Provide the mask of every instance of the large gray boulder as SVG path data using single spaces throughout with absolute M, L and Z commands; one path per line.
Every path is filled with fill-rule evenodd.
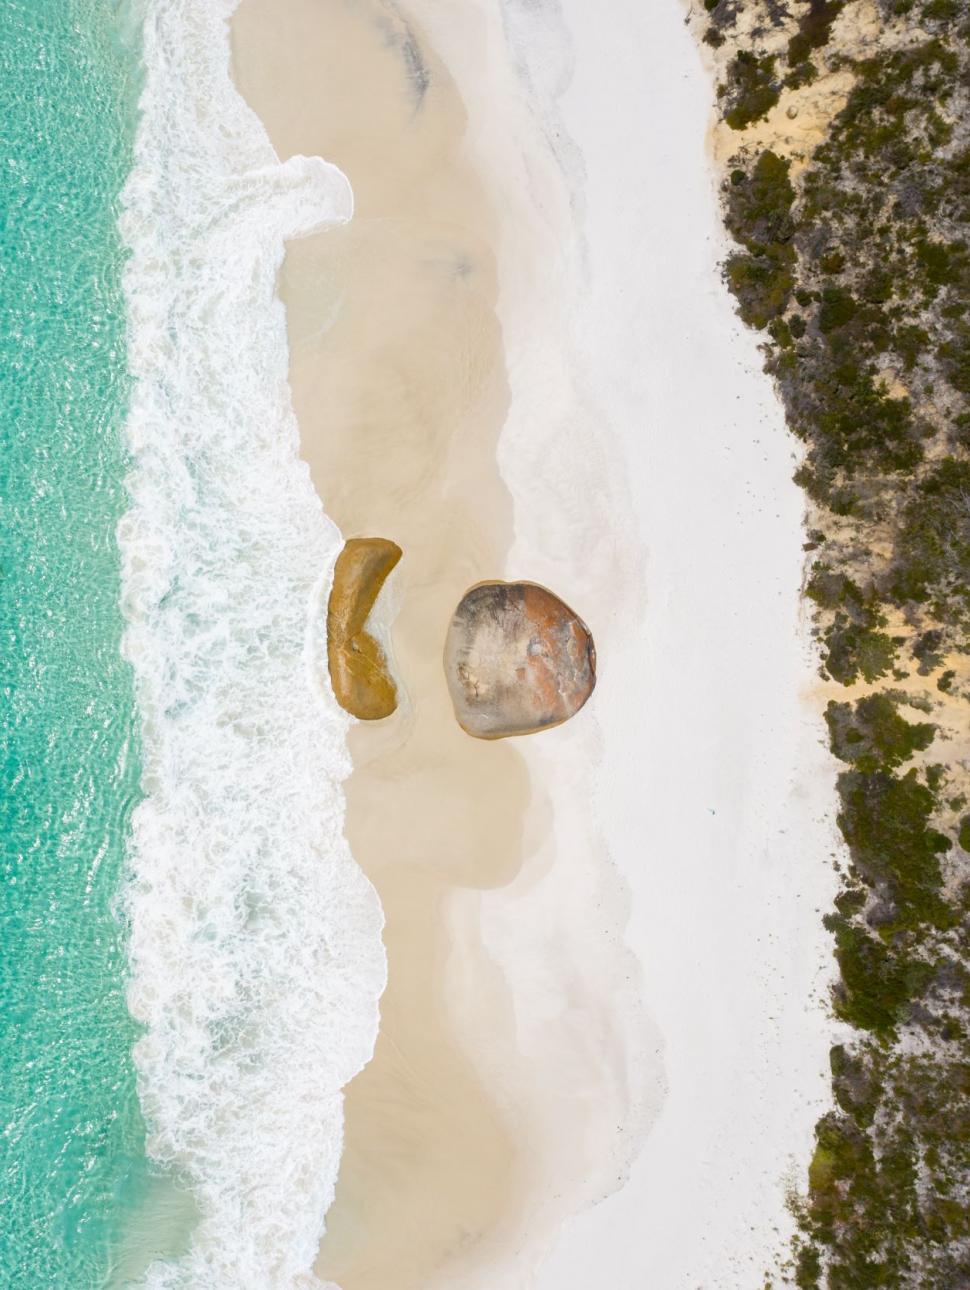
M 533 582 L 483 582 L 472 587 L 459 602 L 447 634 L 444 659 L 447 680 L 458 723 L 473 737 L 488 739 L 530 734 L 565 722 L 583 706 L 595 686 L 595 650 L 590 632 L 578 615 L 552 592 Z

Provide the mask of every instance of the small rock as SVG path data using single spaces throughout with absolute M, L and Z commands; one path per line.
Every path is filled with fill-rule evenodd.
M 456 717 L 464 731 L 477 738 L 492 739 L 533 733 L 565 722 L 583 706 L 595 687 L 595 651 L 590 631 L 574 611 L 548 589 L 530 582 L 483 582 L 471 588 L 458 605 L 448 631 L 444 658 L 446 675 Z
M 391 541 L 379 538 L 354 538 L 346 542 L 336 562 L 327 618 L 328 665 L 335 696 L 345 711 L 362 720 L 377 720 L 391 715 L 397 708 L 397 690 L 378 640 L 364 630 L 367 618 L 387 578 L 402 557 L 401 548 Z

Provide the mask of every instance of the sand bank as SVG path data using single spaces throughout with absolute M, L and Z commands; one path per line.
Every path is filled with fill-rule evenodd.
M 235 25 L 237 76 L 281 154 L 318 152 L 348 173 L 358 203 L 352 225 L 291 246 L 281 284 L 289 313 L 292 387 L 306 455 L 327 509 L 347 535 L 382 534 L 403 545 L 393 646 L 408 693 L 395 719 L 353 731 L 347 836 L 386 906 L 390 980 L 375 1060 L 348 1089 L 346 1154 L 319 1269 L 349 1290 L 608 1286 L 612 1289 L 753 1286 L 786 1232 L 785 1176 L 807 1162 L 812 1124 L 825 1097 L 828 1032 L 820 996 L 829 954 L 817 912 L 830 897 L 831 779 L 813 708 L 799 699 L 813 666 L 798 608 L 801 507 L 785 430 L 753 342 L 734 317 L 716 268 L 723 246 L 704 140 L 712 95 L 677 4 L 616 3 L 608 16 L 579 0 L 539 8 L 477 0 L 412 0 L 402 11 L 370 0 L 244 0 Z M 575 722 L 515 745 L 477 745 L 454 726 L 439 662 L 450 609 L 470 582 L 493 576 L 536 579 L 561 593 L 593 627 L 600 661 L 599 689 Z M 570 1222 L 539 1272 L 563 1218 L 598 1199 L 604 1202 Z

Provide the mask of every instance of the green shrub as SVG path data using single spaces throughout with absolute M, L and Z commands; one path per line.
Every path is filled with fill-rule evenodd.
M 961 321 L 954 329 L 952 337 L 942 344 L 939 351 L 944 371 L 948 381 L 958 393 L 970 396 L 970 326 Z
M 889 1034 L 902 1018 L 904 1008 L 918 996 L 928 979 L 928 972 L 924 965 L 894 952 L 861 926 L 832 916 L 828 927 L 835 932 L 836 948 L 835 952 L 840 972 L 840 979 L 834 990 L 834 1010 L 839 1019 L 861 1029 L 880 1034 Z
M 724 114 L 725 121 L 734 130 L 742 130 L 755 121 L 765 116 L 777 102 L 782 89 L 775 75 L 776 59 L 770 56 L 759 57 L 742 49 L 728 67 L 727 79 L 723 88 L 729 106 Z
M 726 220 L 731 233 L 750 250 L 761 250 L 774 244 L 791 242 L 795 229 L 792 211 L 796 193 L 790 179 L 790 162 L 769 150 L 761 152 L 749 172 L 739 168 L 732 170 L 727 197 L 728 206 Z
M 937 601 L 941 614 L 957 621 L 970 612 L 970 462 L 947 457 L 918 485 L 911 500 L 905 505 L 894 549 L 893 592 L 902 601 L 926 602 L 932 598 Z
M 884 693 L 870 695 L 858 700 L 856 704 L 829 702 L 825 714 L 830 736 L 830 746 L 835 756 L 863 771 L 892 770 L 908 760 L 917 752 L 928 748 L 936 735 L 937 727 L 930 723 L 910 723 L 898 714 L 897 705 L 891 697 Z
M 876 387 L 870 374 L 849 362 L 830 369 L 827 373 L 830 380 L 820 387 L 821 398 L 815 419 L 818 453 L 825 466 L 851 472 L 879 470 L 890 471 L 907 471 L 919 464 L 925 454 L 917 438 L 909 399 L 892 399 Z
M 790 259 L 768 255 L 733 254 L 727 261 L 726 270 L 729 287 L 738 300 L 738 311 L 745 324 L 760 330 L 765 328 L 771 320 L 783 313 L 787 305 L 793 282 Z
M 843 7 L 842 0 L 810 0 L 809 8 L 800 21 L 798 30 L 788 44 L 788 62 L 793 67 L 805 62 L 813 51 L 826 45 L 830 37 L 832 25 Z
M 845 685 L 852 685 L 861 674 L 867 682 L 874 682 L 892 671 L 896 653 L 896 645 L 892 638 L 885 633 L 854 622 L 845 614 L 837 613 L 834 622 L 824 631 L 823 638 L 826 650 L 823 660 L 824 668 L 834 680 Z
M 856 314 L 856 304 L 850 293 L 842 288 L 828 287 L 823 290 L 818 322 L 820 330 L 826 334 L 846 325 Z
M 848 846 L 854 868 L 871 888 L 877 888 L 893 908 L 893 926 L 913 928 L 922 922 L 942 926 L 947 924 L 951 912 L 941 896 L 942 876 L 939 857 L 951 847 L 951 841 L 928 823 L 936 802 L 933 794 L 919 779 L 915 769 L 900 777 L 883 770 L 868 772 L 853 770 L 841 773 L 837 782 L 841 808 L 837 821 Z

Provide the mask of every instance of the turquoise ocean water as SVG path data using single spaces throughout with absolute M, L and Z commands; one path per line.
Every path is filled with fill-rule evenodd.
M 125 1006 L 125 935 L 113 911 L 140 774 L 131 671 L 120 656 L 119 561 L 114 529 L 125 504 L 122 429 L 127 397 L 122 249 L 116 229 L 119 193 L 131 164 L 138 71 L 134 44 L 122 38 L 122 14 L 112 0 L 0 0 L 0 687 L 2 897 L 0 901 L 0 1281 L 5 1290 L 83 1290 L 105 1284 L 111 1252 L 144 1183 L 143 1137 L 131 1053 L 135 1031 Z

